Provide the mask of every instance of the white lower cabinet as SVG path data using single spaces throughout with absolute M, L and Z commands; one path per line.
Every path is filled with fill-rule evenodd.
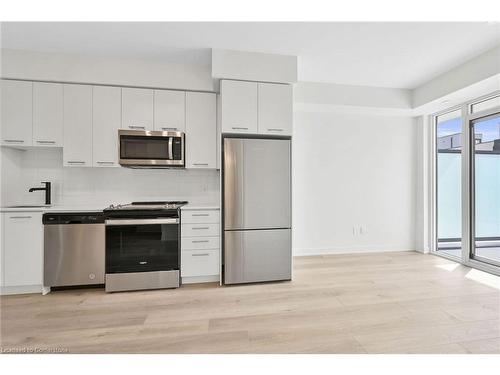
M 41 292 L 43 280 L 43 235 L 42 212 L 6 212 L 2 214 L 1 258 L 2 278 L 2 294 Z
M 220 234 L 219 213 L 219 209 L 200 209 L 198 210 L 183 210 L 181 214 L 181 272 L 182 282 L 186 284 L 189 283 L 210 282 L 219 281 L 220 269 Z
M 182 263 L 181 274 L 182 277 L 195 277 L 204 276 L 219 275 L 219 249 L 211 249 L 209 250 L 185 250 L 181 252 L 181 265 Z

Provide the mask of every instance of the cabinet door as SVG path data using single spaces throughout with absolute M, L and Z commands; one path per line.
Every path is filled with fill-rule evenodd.
M 3 214 L 3 263 L 3 276 L 4 286 L 42 285 L 43 251 L 43 235 L 42 216 L 40 212 L 12 212 Z
M 63 88 L 62 84 L 51 83 L 33 82 L 33 145 L 38 146 L 42 146 L 63 147 Z
M 223 133 L 257 133 L 257 83 L 252 82 L 221 80 L 221 121 Z
M 291 85 L 278 84 L 258 83 L 258 129 L 259 133 L 280 135 L 292 135 L 293 111 L 293 93 Z
M 118 167 L 118 132 L 121 122 L 121 88 L 115 87 L 93 86 L 93 119 L 92 123 L 93 129 L 92 133 L 93 139 L 92 145 L 93 153 L 93 165 L 97 167 Z
M 186 93 L 183 91 L 161 90 L 154 90 L 154 130 L 163 131 L 185 131 L 185 101 Z
M 33 87 L 32 82 L 4 80 L 1 80 L 1 144 L 6 145 L 13 145 L 32 146 L 32 109 L 32 91 Z
M 186 95 L 186 168 L 216 168 L 216 95 L 211 93 L 188 92 Z
M 92 166 L 92 86 L 86 85 L 64 85 L 64 135 L 63 166 Z
M 122 90 L 122 128 L 136 130 L 153 130 L 153 90 L 146 89 L 124 88 Z

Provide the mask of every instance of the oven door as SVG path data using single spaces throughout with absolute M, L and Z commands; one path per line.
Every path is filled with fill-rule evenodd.
M 184 167 L 184 132 L 144 131 L 119 130 L 119 164 L 126 166 L 137 166 L 160 167 L 165 166 Z
M 153 219 L 106 219 L 106 274 L 122 273 L 179 270 L 180 248 L 180 241 L 179 218 L 157 218 Z

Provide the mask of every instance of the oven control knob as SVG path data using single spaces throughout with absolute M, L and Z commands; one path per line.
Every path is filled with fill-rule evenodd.
M 89 276 L 88 276 L 90 280 L 94 280 L 95 278 L 95 274 L 91 273 L 90 272 Z

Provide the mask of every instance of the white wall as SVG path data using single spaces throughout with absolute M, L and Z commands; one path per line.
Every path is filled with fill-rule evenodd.
M 411 108 L 411 90 L 390 88 L 358 86 L 312 82 L 298 82 L 294 87 L 294 101 L 305 104 L 344 106 L 366 107 L 370 108 L 406 110 L 409 112 Z
M 293 83 L 297 82 L 297 56 L 252 52 L 217 49 L 212 49 L 212 77 L 219 78 L 270 82 L 287 83 Z
M 410 117 L 397 117 L 326 112 L 296 112 L 294 121 L 293 158 L 293 219 L 294 235 L 293 240 L 294 254 L 299 255 L 350 252 L 415 250 L 415 240 L 417 152 L 416 147 L 416 121 Z
M 206 91 L 213 91 L 214 86 L 210 66 L 191 64 L 179 64 L 131 59 L 122 59 L 72 55 L 68 54 L 52 53 L 6 49 L 2 49 L 1 77 L 5 78 L 80 83 L 103 84 L 126 86 L 136 86 Z
M 82 206 L 87 205 L 105 208 L 108 204 L 126 203 L 136 200 L 146 200 L 150 199 L 161 200 L 187 200 L 195 204 L 209 204 L 218 205 L 219 199 L 219 173 L 214 170 L 174 170 L 162 169 L 156 170 L 146 169 L 112 168 L 75 168 L 62 166 L 62 149 L 35 149 L 24 151 L 2 147 L 0 149 L 2 162 L 1 173 L 1 205 L 26 204 L 44 204 L 44 192 L 38 192 L 29 193 L 28 189 L 32 187 L 41 186 L 40 181 L 51 181 L 53 188 L 53 205 L 61 205 Z
M 497 90 L 500 85 L 500 46 L 498 46 L 437 77 L 413 90 L 413 107 L 419 107 L 442 97 L 460 90 L 492 77 L 496 82 Z

